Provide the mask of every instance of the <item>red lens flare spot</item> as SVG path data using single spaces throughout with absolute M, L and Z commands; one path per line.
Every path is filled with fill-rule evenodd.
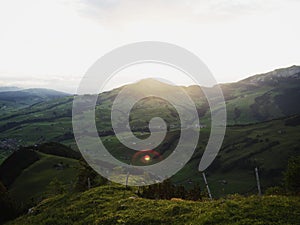
M 133 156 L 132 161 L 133 164 L 145 164 L 143 165 L 150 163 L 163 160 L 162 159 L 162 156 L 157 152 L 153 150 L 143 150 L 139 151 Z
M 145 161 L 150 161 L 151 159 L 152 158 L 148 155 L 145 155 L 144 158 Z

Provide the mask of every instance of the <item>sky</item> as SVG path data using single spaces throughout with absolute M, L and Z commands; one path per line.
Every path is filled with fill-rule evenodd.
M 299 27 L 300 15 L 300 0 L 150 0 L 4 0 L 0 0 L 0 86 L 39 87 L 50 88 L 72 93 L 75 93 L 80 80 L 95 61 L 115 48 L 134 42 L 145 41 L 163 41 L 178 45 L 194 53 L 206 64 L 213 74 L 218 83 L 238 81 L 249 76 L 270 71 L 276 69 L 300 64 L 300 31 Z M 143 78 L 163 76 L 176 84 L 189 85 L 192 81 L 187 78 L 180 72 L 170 68 L 153 64 L 147 65 L 134 66 L 118 73 L 106 86 L 106 90 Z

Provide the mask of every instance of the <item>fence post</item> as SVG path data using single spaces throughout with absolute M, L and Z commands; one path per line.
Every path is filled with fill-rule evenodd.
M 91 184 L 89 176 L 87 182 L 88 180 L 88 190 L 91 189 Z
M 209 188 L 205 173 L 204 172 L 202 173 L 205 184 L 207 189 L 210 200 L 212 200 L 212 197 L 211 192 Z
M 262 194 L 261 189 L 259 176 L 258 169 L 256 166 L 255 170 L 257 185 L 258 191 L 258 195 L 261 196 Z

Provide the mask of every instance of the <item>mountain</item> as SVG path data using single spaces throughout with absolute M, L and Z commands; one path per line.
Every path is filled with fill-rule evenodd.
M 207 171 L 207 176 L 214 194 L 220 196 L 230 193 L 256 193 L 255 178 L 253 174 L 254 166 L 259 168 L 263 190 L 271 186 L 280 184 L 289 157 L 300 154 L 299 138 L 300 120 L 300 109 L 299 105 L 300 91 L 299 67 L 294 66 L 268 73 L 253 76 L 238 82 L 220 85 L 224 93 L 228 116 L 228 126 L 224 142 L 217 158 Z M 77 150 L 72 128 L 72 112 L 73 96 L 52 92 L 37 90 L 30 90 L 28 94 L 17 91 L 15 95 L 5 95 L 18 100 L 18 96 L 39 95 L 40 102 L 9 111 L 4 114 L 0 114 L 0 149 L 3 159 L 13 152 L 19 146 L 24 146 L 40 144 L 47 142 L 58 142 Z M 178 184 L 189 185 L 189 180 L 196 182 L 202 182 L 201 175 L 198 171 L 198 165 L 207 141 L 210 131 L 210 110 L 202 90 L 199 86 L 181 87 L 167 84 L 154 79 L 147 79 L 125 86 L 129 89 L 128 98 L 148 90 L 157 93 L 168 93 L 177 97 L 184 107 L 185 103 L 178 94 L 178 88 L 182 88 L 188 93 L 195 103 L 203 128 L 201 128 L 201 138 L 194 155 L 188 164 L 177 174 L 171 179 Z M 149 134 L 148 124 L 151 118 L 159 116 L 167 122 L 169 130 L 165 140 L 156 150 L 165 157 L 171 153 L 178 141 L 180 124 L 178 114 L 171 104 L 159 98 L 150 97 L 142 100 L 135 105 L 130 114 L 130 125 L 135 135 L 141 138 L 147 138 Z M 99 134 L 105 145 L 108 146 L 114 156 L 125 162 L 131 159 L 133 152 L 122 145 L 115 137 L 111 125 L 111 107 L 121 88 L 107 92 L 101 93 L 98 98 L 96 109 L 96 122 Z M 210 88 L 205 87 L 209 91 L 214 92 L 214 87 Z M 227 185 L 223 185 L 222 180 L 226 180 Z
M 221 86 L 225 96 L 228 115 L 228 124 L 244 124 L 256 122 L 261 122 L 286 116 L 288 116 L 300 113 L 300 108 L 297 103 L 300 96 L 300 66 L 293 66 L 288 68 L 276 70 L 265 74 L 256 75 L 243 80 L 236 83 L 224 84 Z
M 260 74 L 253 76 L 252 76 L 241 81 L 238 83 L 243 83 L 262 84 L 275 84 L 281 82 L 279 81 L 284 81 L 288 79 L 293 80 L 299 80 L 300 78 L 300 67 L 295 65 L 287 68 L 278 69 L 264 74 Z
M 6 87 L 4 86 L 0 86 L 0 92 L 14 91 L 18 91 L 23 89 L 22 88 L 11 86 Z
M 71 121 L 73 97 L 63 93 L 47 90 L 35 89 L 12 92 L 8 92 L 0 93 L 0 104 L 4 105 L 0 114 L 0 141 L 9 138 L 20 144 L 25 145 L 39 143 L 46 141 L 58 141 L 68 145 L 74 146 Z M 300 79 L 298 78 L 300 67 L 295 66 L 278 70 L 268 73 L 254 76 L 238 82 L 220 85 L 223 91 L 226 102 L 227 112 L 228 117 L 227 122 L 228 125 L 241 125 L 262 122 L 294 115 L 300 114 L 300 108 L 298 102 L 300 95 Z M 177 128 L 180 124 L 178 114 L 173 106 L 169 103 L 159 98 L 149 97 L 138 102 L 134 107 L 130 116 L 130 122 L 132 130 L 147 131 L 149 120 L 155 116 L 159 116 L 166 120 L 169 126 Z M 101 93 L 98 98 L 96 109 L 96 121 L 99 132 L 103 135 L 111 133 L 110 113 L 113 101 L 122 88 L 118 88 L 108 92 Z M 176 94 L 179 87 L 167 84 L 154 79 L 147 79 L 126 86 L 130 91 L 130 95 L 138 95 L 145 90 L 151 90 L 159 95 L 161 93 L 170 93 L 170 95 L 176 95 L 180 101 L 180 95 Z M 200 117 L 200 122 L 206 126 L 210 126 L 210 110 L 206 99 L 201 88 L 197 86 L 192 86 L 188 87 L 182 87 L 190 96 L 195 103 Z M 2 110 L 10 104 L 10 110 Z M 205 88 L 211 92 L 215 88 Z M 181 99 L 183 107 L 185 104 L 184 100 Z
M 25 89 L 19 90 L 16 88 L 11 87 L 13 88 L 2 88 L 2 91 L 0 91 L 0 104 L 1 114 L 5 113 L 12 110 L 17 110 L 19 109 L 28 107 L 38 103 L 64 97 L 69 96 L 69 94 L 48 89 Z
M 77 148 L 74 140 L 71 121 L 73 96 L 70 96 L 64 93 L 41 89 L 31 89 L 27 90 L 0 93 L 0 105 L 2 100 L 6 98 L 6 105 L 10 105 L 10 110 L 0 110 L 0 149 L 15 149 L 15 146 L 22 145 L 33 145 L 37 143 L 50 142 L 60 142 L 75 149 Z M 221 84 L 226 102 L 227 112 L 228 117 L 227 122 L 228 125 L 241 125 L 258 123 L 300 114 L 300 108 L 298 102 L 300 98 L 300 91 L 299 66 L 293 66 L 291 67 L 277 70 L 264 74 L 256 75 L 235 83 Z M 137 132 L 149 132 L 148 123 L 153 117 L 160 116 L 166 121 L 170 129 L 177 130 L 180 124 L 178 114 L 173 106 L 169 103 L 159 98 L 149 97 L 138 102 L 132 110 L 130 117 L 130 124 L 132 129 Z M 159 95 L 161 93 L 168 93 L 176 95 L 180 101 L 180 95 L 176 94 L 179 88 L 183 88 L 190 96 L 195 103 L 200 117 L 200 121 L 203 126 L 210 127 L 210 110 L 206 99 L 201 88 L 197 86 L 181 87 L 170 85 L 154 79 L 147 79 L 126 86 L 130 91 L 130 95 L 138 95 L 145 90 L 151 90 Z M 120 88 L 99 94 L 96 110 L 96 122 L 100 136 L 112 135 L 111 124 L 111 108 L 114 100 L 122 88 Z M 215 88 L 206 88 L 207 90 L 211 91 Z M 182 99 L 182 106 L 186 105 Z M 3 157 L 6 157 L 6 152 Z
M 211 166 L 205 171 L 211 192 L 215 198 L 237 193 L 245 195 L 257 194 L 257 189 L 254 168 L 258 168 L 263 194 L 270 187 L 282 185 L 283 175 L 290 157 L 300 155 L 299 135 L 300 129 L 300 108 L 298 103 L 300 96 L 300 81 L 299 77 L 300 67 L 291 67 L 253 76 L 238 82 L 220 85 L 223 91 L 228 114 L 226 134 L 220 152 Z M 30 207 L 48 196 L 47 192 L 51 183 L 54 187 L 72 190 L 81 170 L 79 161 L 80 155 L 77 149 L 72 128 L 72 108 L 74 96 L 52 90 L 38 89 L 21 90 L 0 92 L 0 104 L 5 104 L 0 113 L 0 163 L 0 188 L 4 184 L 10 195 L 24 206 Z M 114 183 L 109 186 L 99 187 L 81 194 L 75 193 L 59 195 L 41 202 L 31 214 L 20 218 L 9 224 L 69 224 L 78 219 L 84 223 L 127 224 L 141 224 L 148 224 L 175 223 L 209 223 L 216 220 L 215 207 L 219 207 L 218 215 L 222 215 L 216 223 L 252 223 L 264 221 L 265 211 L 277 215 L 272 221 L 280 223 L 289 221 L 292 225 L 298 221 L 292 210 L 288 221 L 282 213 L 282 207 L 294 208 L 298 206 L 298 199 L 291 197 L 268 197 L 256 198 L 230 197 L 230 199 L 199 203 L 166 201 L 154 201 L 133 197 L 137 189 L 126 190 Z M 188 189 L 199 183 L 203 190 L 205 185 L 198 167 L 210 134 L 210 110 L 203 90 L 213 93 L 216 87 L 201 87 L 197 86 L 181 87 L 168 84 L 155 79 L 146 79 L 126 86 L 128 91 L 122 104 L 126 104 L 126 100 L 144 93 L 168 94 L 179 99 L 178 107 L 185 107 L 188 116 L 190 109 L 179 92 L 179 88 L 185 90 L 195 103 L 201 124 L 201 133 L 199 142 L 191 159 L 171 180 L 177 186 L 183 186 Z M 147 97 L 136 103 L 130 113 L 130 127 L 138 138 L 144 139 L 150 136 L 148 124 L 151 119 L 158 116 L 166 121 L 168 130 L 165 140 L 154 150 L 160 155 L 152 163 L 165 159 L 171 154 L 177 145 L 180 135 L 180 121 L 177 111 L 169 102 L 157 97 Z M 123 88 L 119 88 L 99 94 L 96 109 L 96 122 L 99 136 L 112 155 L 121 161 L 140 166 L 142 161 L 134 156 L 136 152 L 124 146 L 115 136 L 111 124 L 111 113 L 113 102 Z M 86 147 L 88 149 L 98 137 L 92 137 Z M 243 215 L 243 219 L 232 218 L 232 214 Z M 163 213 L 158 219 L 153 218 L 153 213 Z M 121 179 L 127 176 L 120 171 L 117 175 Z M 135 214 L 137 210 L 142 210 L 142 217 Z M 122 122 L 126 115 L 122 115 L 117 122 Z M 248 211 L 255 210 L 255 219 Z M 199 207 L 206 210 L 199 215 Z M 101 211 L 89 212 L 90 208 Z M 103 203 L 107 209 L 103 209 Z
M 297 103 L 300 96 L 300 66 L 293 66 L 288 68 L 280 69 L 264 74 L 255 75 L 235 83 L 220 84 L 226 103 L 228 117 L 226 122 L 230 125 L 239 124 L 247 124 L 261 122 L 283 117 L 294 115 L 300 113 L 300 108 Z M 213 93 L 215 88 L 200 87 L 195 85 L 187 87 L 179 87 L 167 84 L 154 79 L 147 79 L 127 86 L 131 95 L 138 95 L 146 90 L 154 93 L 161 94 L 168 93 L 175 96 L 181 100 L 181 96 L 177 94 L 179 88 L 184 89 L 190 96 L 197 106 L 198 113 L 203 123 L 209 124 L 210 115 L 210 111 L 208 103 L 203 92 L 204 89 L 209 92 Z M 134 126 L 145 126 L 145 121 L 151 117 L 155 109 L 161 108 L 160 114 L 164 115 L 163 111 L 171 115 L 166 120 L 171 123 L 178 124 L 178 118 L 175 109 L 165 101 L 153 98 L 147 98 L 138 103 L 133 110 L 131 119 Z M 120 90 L 120 88 L 107 93 L 100 94 L 98 103 L 101 109 L 101 103 L 107 106 L 111 106 L 114 99 Z

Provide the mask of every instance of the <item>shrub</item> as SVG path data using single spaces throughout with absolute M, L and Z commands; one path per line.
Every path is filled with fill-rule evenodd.
M 285 195 L 286 192 L 285 192 L 284 188 L 277 186 L 273 187 L 268 188 L 265 192 L 265 195 Z
M 293 194 L 300 194 L 300 178 L 299 180 L 300 174 L 300 156 L 296 157 L 293 157 L 289 159 L 287 169 L 285 173 L 284 174 L 284 180 L 287 191 Z

